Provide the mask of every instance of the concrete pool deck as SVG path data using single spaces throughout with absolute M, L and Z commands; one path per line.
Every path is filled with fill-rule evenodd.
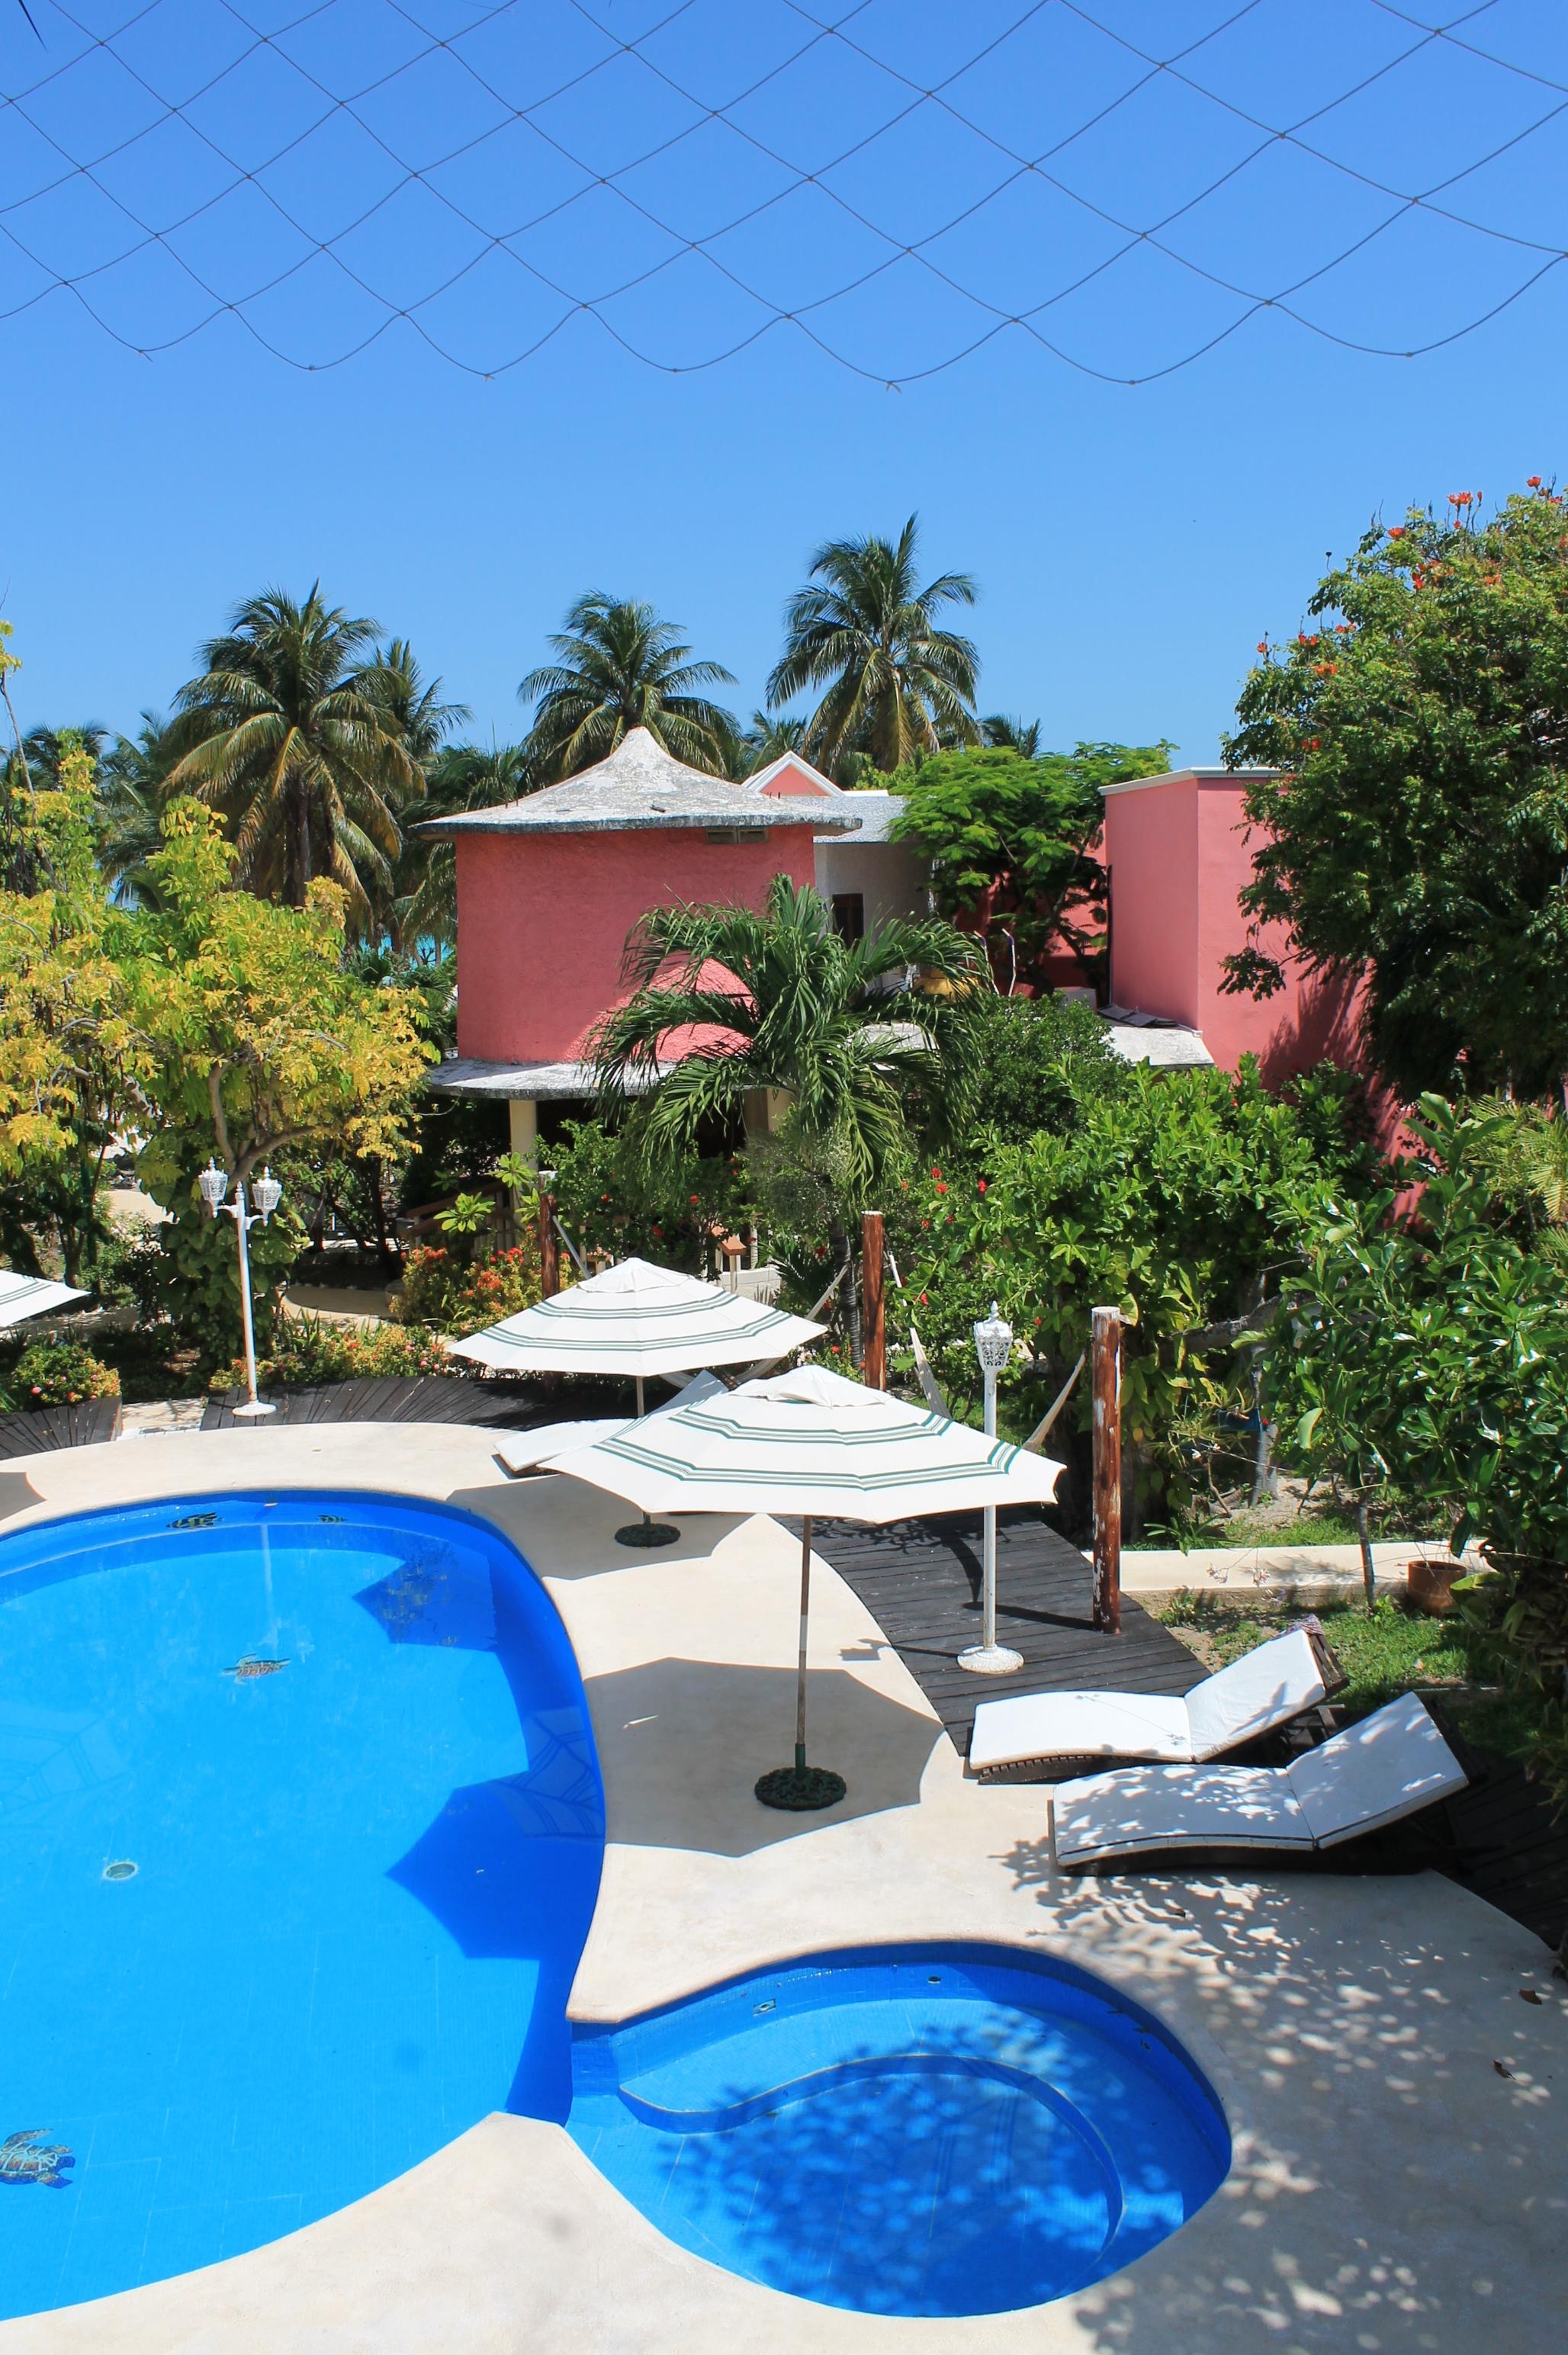
M 679 1546 L 640 1558 L 613 1545 L 624 1507 L 564 1481 L 506 1482 L 493 1462 L 494 1434 L 454 1425 L 309 1426 L 166 1435 L 11 1462 L 0 1468 L 0 1529 L 96 1506 L 239 1486 L 357 1487 L 440 1498 L 491 1517 L 534 1562 L 564 1618 L 583 1673 L 607 1793 L 604 1884 L 571 2000 L 578 2017 L 616 2018 L 778 1958 L 859 1941 L 983 1937 L 1079 1961 L 1151 2006 L 1186 2042 L 1224 2101 L 1236 2147 L 1231 2177 L 1199 2218 L 1135 2266 L 1054 2306 L 957 2321 L 887 2320 L 817 2307 L 740 2281 L 675 2247 L 613 2190 L 558 2127 L 497 2114 L 368 2199 L 247 2256 L 107 2300 L 0 2325 L 2 2355 L 419 2355 L 459 2346 L 465 2355 L 776 2355 L 912 2348 L 976 2355 L 1251 2355 L 1251 2350 L 1528 2355 L 1555 2340 L 1568 2300 L 1568 1993 L 1539 1940 L 1441 1877 L 1061 1878 L 1051 1870 L 1045 1792 L 971 1782 L 915 1684 L 854 1594 L 824 1563 L 814 1575 L 810 1752 L 848 1776 L 849 1799 L 825 1818 L 771 1817 L 751 1796 L 755 1774 L 790 1754 L 798 1548 L 770 1521 L 691 1519 Z

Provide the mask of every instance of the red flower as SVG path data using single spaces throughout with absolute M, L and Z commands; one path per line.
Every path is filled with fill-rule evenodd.
M 1533 489 L 1541 489 L 1543 478 L 1537 474 L 1527 478 L 1527 485 Z
M 987 1181 L 982 1178 L 977 1183 L 977 1191 L 983 1195 L 987 1192 Z
M 1405 527 L 1402 526 L 1388 527 L 1388 537 L 1392 539 L 1398 539 L 1405 536 Z
M 694 1193 L 688 1197 L 689 1205 L 696 1206 L 699 1202 L 699 1197 Z
M 1259 655 L 1266 655 L 1268 651 L 1268 643 L 1266 639 L 1258 643 L 1256 650 Z
M 929 1295 L 923 1292 L 919 1295 L 918 1304 L 923 1307 L 929 1305 Z
M 931 1221 L 927 1219 L 922 1219 L 921 1225 L 923 1230 L 929 1229 Z
M 945 1182 L 938 1182 L 934 1189 L 938 1195 L 944 1195 L 948 1189 Z

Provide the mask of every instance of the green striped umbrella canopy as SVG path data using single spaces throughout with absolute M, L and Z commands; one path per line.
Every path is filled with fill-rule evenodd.
M 780 1359 L 821 1335 L 826 1327 L 690 1276 L 633 1257 L 472 1337 L 447 1344 L 452 1352 L 496 1369 L 527 1374 L 549 1372 L 649 1377 L 717 1366 L 749 1365 Z
M 88 1295 L 82 1289 L 7 1270 L 0 1270 L 0 1328 L 9 1327 L 30 1317 L 54 1310 Z
M 812 1524 L 817 1515 L 882 1524 L 907 1518 L 1051 1500 L 1063 1466 L 814 1365 L 646 1417 L 595 1443 L 548 1459 L 548 1469 L 577 1477 L 653 1511 L 793 1514 L 803 1518 L 795 1764 L 761 1776 L 755 1794 L 766 1805 L 798 1810 L 829 1806 L 846 1795 L 842 1777 L 805 1763 L 805 1689 Z
M 843 1518 L 874 1523 L 997 1506 L 1051 1501 L 1063 1466 L 817 1366 L 808 1366 L 639 1420 L 593 1444 L 550 1458 L 549 1468 L 585 1480 L 648 1510 L 743 1514 L 755 1512 Z

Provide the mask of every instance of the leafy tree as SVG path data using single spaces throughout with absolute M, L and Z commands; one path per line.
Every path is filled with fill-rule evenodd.
M 109 916 L 94 859 L 94 801 L 92 753 L 65 732 L 37 775 L 54 783 L 5 782 L 4 837 L 10 844 L 0 898 L 0 1241 L 14 1263 L 35 1273 L 58 1259 L 68 1283 L 91 1273 L 106 1231 L 96 1199 L 112 1131 L 135 1107 L 131 1033 Z M 25 759 L 17 775 L 34 774 Z
M 1072 753 L 1029 758 L 1006 747 L 939 754 L 893 780 L 905 800 L 893 834 L 931 858 L 942 911 L 985 937 L 1008 982 L 1030 975 L 1042 980 L 1044 960 L 1055 944 L 1066 945 L 1087 972 L 1103 945 L 1107 876 L 1092 851 L 1103 824 L 1102 785 L 1158 772 L 1168 764 L 1168 743 L 1144 748 L 1080 743 Z
M 1365 969 L 1368 1038 L 1382 1071 L 1406 1093 L 1445 1086 L 1459 1065 L 1467 1089 L 1533 1094 L 1562 1086 L 1568 1069 L 1568 538 L 1559 496 L 1534 479 L 1488 521 L 1469 494 L 1455 494 L 1447 519 L 1413 508 L 1401 525 L 1369 528 L 1351 560 L 1323 578 L 1309 602 L 1310 626 L 1264 656 L 1245 682 L 1226 757 L 1279 773 L 1250 781 L 1243 806 L 1260 836 L 1243 905 L 1256 925 L 1284 924 L 1290 944 L 1282 954 L 1257 939 L 1229 961 L 1229 987 L 1265 996 L 1281 987 L 1286 963 Z
M 938 616 L 947 605 L 975 603 L 976 588 L 969 574 L 947 573 L 916 585 L 917 517 L 911 516 L 895 544 L 874 535 L 825 543 L 811 559 L 810 581 L 785 606 L 785 651 L 768 679 L 768 704 L 781 707 L 808 689 L 826 689 L 807 725 L 804 750 L 832 776 L 843 754 L 867 752 L 878 769 L 888 773 L 946 742 L 976 742 L 979 732 L 972 710 L 978 670 L 978 655 L 971 641 L 939 626 Z
M 689 661 L 690 647 L 680 640 L 678 626 L 659 620 L 651 605 L 613 599 L 596 590 L 578 600 L 566 615 L 564 631 L 549 639 L 558 661 L 530 672 L 518 685 L 519 700 L 538 705 L 525 749 L 540 783 L 556 782 L 606 758 L 632 729 L 645 728 L 671 756 L 699 771 L 722 775 L 732 766 L 738 733 L 732 716 L 698 690 L 734 683 L 729 671 L 710 660 Z
M 302 911 L 277 906 L 230 888 L 240 856 L 197 802 L 181 796 L 165 813 L 165 846 L 151 863 L 160 905 L 119 920 L 139 1080 L 160 1124 L 140 1159 L 144 1180 L 172 1218 L 162 1235 L 168 1263 L 165 1295 L 172 1310 L 197 1325 L 211 1358 L 231 1356 L 240 1333 L 236 1255 L 227 1220 L 217 1231 L 204 1214 L 196 1180 L 209 1154 L 240 1182 L 268 1163 L 325 1148 L 395 1158 L 407 1138 L 413 1093 L 430 1056 L 405 993 L 360 978 L 344 964 L 345 893 L 326 878 L 313 879 Z M 273 1220 L 273 1230 L 252 1230 L 259 1337 L 269 1332 L 283 1276 L 303 1237 L 296 1220 Z
M 229 633 L 204 646 L 204 674 L 179 690 L 176 740 L 179 754 L 167 781 L 170 794 L 191 794 L 221 815 L 238 852 L 236 879 L 248 889 L 301 909 L 314 879 L 325 876 L 341 889 L 349 922 L 357 932 L 370 931 L 390 898 L 393 864 L 402 845 L 400 813 L 423 793 L 423 774 L 402 733 L 402 716 L 389 704 L 387 666 L 373 658 L 378 624 L 325 606 L 317 583 L 302 602 L 272 589 L 237 608 Z
M 1541 1704 L 1538 1753 L 1558 1790 L 1568 1796 L 1568 1303 L 1560 1269 L 1509 1230 L 1512 1204 L 1495 1190 L 1501 1115 L 1425 1095 L 1414 1124 L 1423 1187 L 1414 1202 L 1386 1191 L 1359 1201 L 1326 1186 L 1309 1201 L 1304 1261 L 1274 1337 L 1270 1370 L 1274 1392 L 1308 1467 L 1338 1473 L 1368 1505 L 1399 1491 L 1446 1510 L 1455 1549 L 1477 1537 L 1492 1567 L 1469 1602 L 1472 1618 L 1492 1637 L 1508 1678 Z
M 976 1041 L 976 1075 L 968 1114 L 975 1130 L 992 1129 L 1002 1140 L 1016 1141 L 1044 1129 L 1062 1134 L 1076 1124 L 1089 1103 L 1127 1092 L 1134 1084 L 1130 1067 L 1109 1045 L 1104 1022 L 1090 1006 L 1054 995 L 1034 999 L 997 996 L 982 1001 Z
M 906 1146 L 909 1115 L 935 1126 L 962 1102 L 973 1062 L 966 1050 L 983 977 L 973 944 L 938 920 L 885 922 L 853 943 L 841 939 L 819 894 L 776 876 L 763 913 L 739 906 L 682 906 L 651 909 L 627 943 L 626 969 L 635 994 L 604 1017 L 591 1043 L 604 1096 L 613 1103 L 652 1081 L 630 1114 L 629 1129 L 655 1167 L 696 1154 L 706 1142 L 738 1136 L 748 1094 L 769 1090 L 788 1097 L 784 1139 L 799 1152 L 830 1159 L 841 1173 L 836 1190 L 840 1216 L 858 1209 Z
M 1324 1177 L 1361 1191 L 1368 1169 L 1344 1075 L 1330 1071 L 1301 1081 L 1294 1101 L 1270 1095 L 1249 1058 L 1235 1079 L 1217 1071 L 1160 1073 L 1128 1066 L 1120 1083 L 1109 1086 L 1092 1055 L 1077 1053 L 1066 1068 L 1078 1096 L 1075 1113 L 1051 1106 L 1053 1124 L 1024 1137 L 978 1131 L 912 1187 L 898 1209 L 909 1307 L 950 1399 L 973 1398 L 979 1384 L 970 1328 L 995 1296 L 1033 1359 L 1002 1376 L 1002 1407 L 1020 1436 L 1029 1429 L 1087 1343 L 1093 1305 L 1118 1303 L 1124 1315 L 1123 1441 L 1130 1488 L 1179 1506 L 1191 1479 L 1194 1441 L 1212 1436 L 1216 1411 L 1241 1397 L 1229 1342 L 1211 1359 L 1197 1337 L 1253 1305 L 1263 1279 L 1297 1252 L 1303 1194 Z M 1082 1391 L 1057 1436 L 1066 1445 L 1076 1423 L 1079 1468 L 1087 1471 L 1089 1401 Z

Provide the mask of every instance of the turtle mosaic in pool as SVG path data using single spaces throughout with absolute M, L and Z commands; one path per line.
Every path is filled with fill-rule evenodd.
M 0 2316 L 108 2294 L 241 2252 L 328 2212 L 405 2170 L 496 2107 L 563 2119 L 571 2095 L 566 1999 L 596 1894 L 603 1844 L 603 1803 L 575 1661 L 549 1598 L 501 1532 L 468 1514 L 389 1497 L 262 1493 L 187 1498 L 33 1527 L 0 1544 Z
M 741 2275 L 824 2304 L 900 2317 L 960 2317 L 1040 2304 L 1099 2281 L 1165 2239 L 1211 2196 L 1230 2168 L 1230 2137 L 1217 2099 L 1189 2057 L 1155 2019 L 1107 1985 L 1067 1966 L 992 1945 L 868 1949 L 814 1957 L 741 1979 L 629 2022 L 575 2031 L 571 2134 L 624 2194 L 678 2244 Z

